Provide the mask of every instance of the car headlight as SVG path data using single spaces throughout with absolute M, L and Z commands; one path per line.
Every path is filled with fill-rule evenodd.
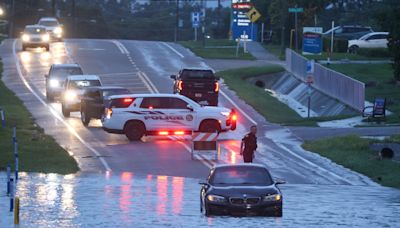
M 273 195 L 268 195 L 264 197 L 264 201 L 271 202 L 280 201 L 281 199 L 281 195 L 279 194 L 271 194 Z
M 49 83 L 50 85 L 50 87 L 55 88 L 60 86 L 60 85 L 59 81 L 54 79 L 50 79 Z
M 49 34 L 46 34 L 42 35 L 41 39 L 42 37 L 42 41 L 47 42 L 51 39 L 50 38 Z
M 30 40 L 30 36 L 26 34 L 23 34 L 22 37 L 22 41 L 24 42 L 28 42 Z
M 230 114 L 230 112 L 221 112 L 221 116 L 222 115 L 226 117 L 228 117 Z
M 57 34 L 62 34 L 62 32 L 63 32 L 61 27 L 58 27 L 54 29 L 54 33 Z
M 77 93 L 75 91 L 69 90 L 65 92 L 64 97 L 65 101 L 72 102 L 70 101 L 75 101 L 77 98 Z
M 226 202 L 226 198 L 222 196 L 214 195 L 208 195 L 207 198 L 210 202 L 217 202 L 221 203 Z

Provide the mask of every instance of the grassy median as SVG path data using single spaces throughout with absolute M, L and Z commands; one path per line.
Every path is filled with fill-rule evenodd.
M 371 139 L 366 139 L 351 135 L 349 136 L 336 137 L 314 141 L 308 141 L 303 144 L 304 149 L 317 153 L 332 160 L 334 162 L 348 168 L 365 175 L 369 177 L 376 182 L 386 186 L 400 188 L 400 163 L 388 159 L 380 160 L 377 153 L 373 151 L 368 147 L 373 143 L 379 141 Z M 393 136 L 386 142 L 395 142 L 400 143 L 400 135 Z
M 252 60 L 256 59 L 249 53 L 245 53 L 242 47 L 239 48 L 238 56 L 236 56 L 236 48 L 237 44 L 235 41 L 227 40 L 214 40 L 206 40 L 206 42 L 200 41 L 194 42 L 196 41 L 184 41 L 178 42 L 183 46 L 188 48 L 194 53 L 198 56 L 208 59 L 231 59 Z
M 330 65 L 329 67 L 334 70 L 338 71 L 347 75 L 357 80 L 364 82 L 366 86 L 365 94 L 368 101 L 373 102 L 375 98 L 387 98 L 387 109 L 393 113 L 393 115 L 387 116 L 387 123 L 400 123 L 400 86 L 396 84 L 394 80 L 393 73 L 393 69 L 390 64 L 338 64 L 336 65 Z
M 19 156 L 19 170 L 27 172 L 55 173 L 64 174 L 76 173 L 79 169 L 75 160 L 61 147 L 57 144 L 53 138 L 45 134 L 42 128 L 38 127 L 35 123 L 31 115 L 20 100 L 16 97 L 14 93 L 7 88 L 0 79 L 0 106 L 5 110 L 6 124 L 6 128 L 0 127 L 0 171 L 5 169 L 8 163 L 14 167 L 15 162 L 13 153 L 12 140 L 12 126 L 16 124 Z M 0 72 L 2 72 L 2 66 L 0 62 Z
M 247 78 L 277 73 L 285 71 L 283 67 L 278 65 L 269 65 L 264 67 L 253 67 L 230 70 L 218 72 L 217 75 L 223 78 L 225 83 L 228 87 L 236 92 L 239 97 L 245 101 L 266 118 L 270 122 L 294 126 L 294 125 L 305 126 L 317 126 L 317 122 L 330 120 L 340 118 L 338 117 L 323 117 L 303 118 L 293 110 L 283 103 L 274 97 L 268 92 L 246 81 Z

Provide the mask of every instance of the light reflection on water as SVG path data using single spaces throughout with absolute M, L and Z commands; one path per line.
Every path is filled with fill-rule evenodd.
M 204 225 L 238 227 L 260 226 L 295 227 L 323 226 L 334 227 L 339 225 L 361 227 L 371 227 L 394 226 L 400 223 L 400 191 L 390 188 L 363 186 L 327 185 L 283 185 L 284 213 L 284 218 L 270 218 L 248 217 L 244 218 L 224 217 L 206 218 L 199 213 L 199 189 L 198 180 L 189 178 L 148 175 L 144 176 L 137 176 L 127 172 L 116 174 L 110 172 L 102 175 L 94 174 L 86 174 L 62 176 L 51 174 L 22 174 L 18 184 L 18 195 L 21 199 L 21 227 L 113 227 L 117 224 L 123 227 L 156 227 L 169 225 L 175 227 L 200 226 Z M 0 219 L 0 227 L 8 227 L 12 222 L 12 214 L 7 214 L 4 219 Z M 0 194 L 0 208 L 8 208 L 8 198 Z M 0 182 L 5 180 L 4 174 L 0 172 Z

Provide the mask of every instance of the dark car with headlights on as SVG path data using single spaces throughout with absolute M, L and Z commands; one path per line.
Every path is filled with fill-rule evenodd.
M 283 203 L 282 194 L 277 185 L 286 183 L 280 180 L 274 181 L 266 167 L 262 165 L 254 164 L 239 164 L 237 165 L 218 165 L 211 169 L 209 176 L 205 181 L 199 181 L 202 186 L 200 194 L 200 205 L 201 211 L 207 216 L 225 214 L 238 215 L 242 214 L 247 215 L 264 215 L 282 217 L 282 207 Z
M 128 94 L 132 93 L 128 89 L 121 87 L 101 86 L 103 87 L 90 87 L 86 89 L 83 93 L 81 100 L 81 120 L 84 126 L 88 126 L 91 119 L 101 119 L 103 116 L 105 111 L 105 107 L 108 103 L 110 101 L 109 97 L 115 95 L 119 95 Z
M 79 64 L 52 64 L 49 70 L 49 73 L 45 75 L 46 83 L 46 96 L 47 100 L 51 102 L 55 100 L 55 98 L 60 97 L 61 94 L 64 89 L 64 83 L 67 77 L 71 75 L 83 75 L 83 72 Z

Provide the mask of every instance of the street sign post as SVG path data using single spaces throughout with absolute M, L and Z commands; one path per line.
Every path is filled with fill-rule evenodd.
M 304 12 L 304 8 L 298 8 L 297 5 L 293 8 L 288 8 L 288 12 L 290 13 L 294 13 L 295 15 L 295 46 L 297 52 L 298 49 L 298 13 L 300 13 Z
M 247 35 L 249 40 L 256 40 L 258 32 L 258 28 L 257 24 L 253 24 L 252 22 L 247 14 L 253 7 L 254 9 L 253 5 L 250 0 L 232 0 L 231 23 L 231 35 L 233 40 L 237 40 L 242 38 L 243 32 Z M 257 19 L 255 13 L 255 15 L 251 17 L 255 20 Z
M 308 118 L 310 118 L 311 100 L 312 88 L 311 86 L 313 83 L 314 68 L 315 62 L 314 60 L 309 60 L 308 62 L 307 60 L 306 69 L 307 78 L 308 92 L 307 90 L 308 96 L 308 115 L 307 113 Z
M 197 31 L 200 26 L 200 22 L 201 12 L 192 12 L 191 14 L 192 24 L 192 28 L 194 28 L 194 40 L 197 41 L 197 33 L 198 33 Z

